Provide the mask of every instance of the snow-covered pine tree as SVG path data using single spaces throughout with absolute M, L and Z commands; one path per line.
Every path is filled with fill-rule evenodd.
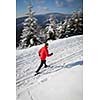
M 72 16 L 73 16 L 73 13 L 71 17 L 67 16 L 66 17 L 64 20 L 63 25 L 62 23 L 63 28 L 63 32 L 60 37 L 60 38 L 69 37 L 69 33 L 70 35 L 73 34 L 73 30 L 74 30 L 73 26 L 74 20 Z M 73 20 L 72 21 L 72 19 L 73 19 Z
M 80 11 L 74 11 L 70 17 L 66 16 L 65 20 L 63 22 L 59 23 L 57 29 L 58 29 L 59 37 L 59 38 L 70 37 L 68 36 L 78 35 L 82 35 L 83 33 L 83 15 L 82 10 L 78 10 Z
M 77 35 L 79 35 L 83 34 L 83 18 L 82 11 L 75 11 L 73 12 L 71 17 L 66 19 L 65 21 L 64 19 L 63 28 L 64 28 L 64 32 L 61 36 L 61 38 L 68 36 L 66 37 L 70 36 Z
M 77 11 L 73 14 L 72 18 L 73 22 L 73 30 L 74 28 L 73 33 L 75 35 L 83 34 L 83 22 L 82 11 Z
M 46 28 L 45 29 L 47 34 L 47 38 L 50 39 L 51 39 L 55 40 L 57 36 L 56 32 L 57 33 L 56 27 L 57 27 L 56 21 L 57 23 L 57 20 L 54 15 L 50 15 L 48 19 L 49 23 L 48 23 Z
M 68 16 L 66 16 L 63 22 L 62 20 L 61 22 L 57 24 L 57 27 L 58 37 L 61 38 L 65 37 L 66 32 L 65 34 L 66 31 L 66 27 L 68 23 Z M 66 36 L 67 38 L 67 35 Z
M 24 21 L 23 24 L 23 28 L 21 37 L 21 41 L 20 44 L 21 48 L 25 48 L 29 47 L 33 45 L 36 45 L 37 43 L 37 35 L 36 37 L 37 29 L 37 20 L 33 15 L 35 12 L 32 11 L 32 6 L 30 3 L 28 6 L 28 11 L 27 15 L 26 13 L 27 17 Z

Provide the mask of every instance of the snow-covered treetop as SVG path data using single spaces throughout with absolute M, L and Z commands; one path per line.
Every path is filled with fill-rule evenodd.
M 46 20 L 50 22 L 48 23 L 53 26 L 55 26 L 57 21 L 56 17 L 54 15 L 50 15 L 48 19 Z

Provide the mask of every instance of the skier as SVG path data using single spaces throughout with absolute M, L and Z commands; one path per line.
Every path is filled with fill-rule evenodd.
M 48 51 L 48 43 L 45 43 L 44 47 L 41 48 L 38 53 L 41 60 L 41 63 L 39 67 L 36 72 L 38 75 L 39 71 L 43 65 L 44 63 L 45 67 L 44 65 L 45 68 L 49 66 L 46 65 L 46 57 L 52 56 L 54 54 L 52 53 L 49 54 Z

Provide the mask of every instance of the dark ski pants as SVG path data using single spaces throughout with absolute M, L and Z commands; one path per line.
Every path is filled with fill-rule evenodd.
M 46 62 L 46 60 L 41 60 L 41 63 L 39 67 L 36 72 L 40 72 L 39 71 L 43 65 L 44 63 L 45 67 L 47 67 Z

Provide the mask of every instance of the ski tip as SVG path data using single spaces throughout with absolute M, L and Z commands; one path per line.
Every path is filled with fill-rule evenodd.
M 37 73 L 35 73 L 34 76 L 38 75 L 39 74 L 41 73 L 39 72 Z

